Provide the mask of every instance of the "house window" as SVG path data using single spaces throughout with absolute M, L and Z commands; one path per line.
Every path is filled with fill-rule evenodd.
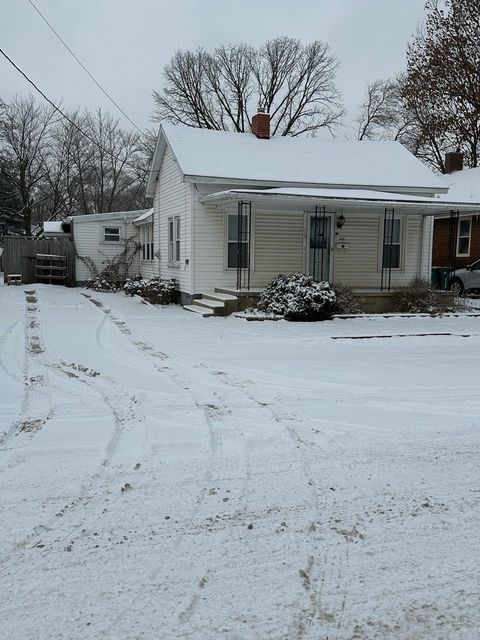
M 459 218 L 458 230 L 457 251 L 457 256 L 464 256 L 468 257 L 470 255 L 471 233 L 471 217 L 467 218 Z
M 168 219 L 168 261 L 173 263 L 180 262 L 180 217 L 176 216 Z
M 383 266 L 384 268 L 400 269 L 401 261 L 401 219 L 397 218 L 392 219 L 386 219 L 384 223 Z
M 141 226 L 140 236 L 141 234 L 142 256 L 143 260 L 154 260 L 153 239 L 153 224 L 146 224 Z
M 120 242 L 120 227 L 104 227 L 103 230 L 103 238 L 104 242 Z
M 238 242 L 238 214 L 227 214 L 227 268 L 237 268 Z M 248 266 L 248 246 L 249 230 L 248 226 L 249 222 L 247 215 L 243 215 L 242 224 L 242 236 L 243 236 L 241 244 L 241 266 L 245 268 Z

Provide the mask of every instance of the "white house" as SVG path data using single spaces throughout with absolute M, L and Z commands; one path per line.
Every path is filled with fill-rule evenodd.
M 147 188 L 147 196 L 153 199 L 153 248 L 148 273 L 178 279 L 183 304 L 215 308 L 226 297 L 259 290 L 278 273 L 308 271 L 317 279 L 344 282 L 366 294 L 405 284 L 415 276 L 430 277 L 433 214 L 449 212 L 453 208 L 467 211 L 469 204 L 449 203 L 447 185 L 397 142 L 364 142 L 310 138 L 269 137 L 269 114 L 259 113 L 252 119 L 252 133 L 234 133 L 163 124 L 160 128 Z
M 78 284 L 85 284 L 92 280 L 92 274 L 87 265 L 80 257 L 89 257 L 100 271 L 105 266 L 106 260 L 114 257 L 122 252 L 128 239 L 140 235 L 137 228 L 136 221 L 143 225 L 147 218 L 148 210 L 139 210 L 137 211 L 102 213 L 70 217 L 71 231 L 75 245 L 76 255 L 76 280 Z M 130 269 L 130 275 L 137 275 L 142 271 L 149 273 L 144 265 L 143 254 L 146 248 L 142 247 L 142 251 L 136 255 Z

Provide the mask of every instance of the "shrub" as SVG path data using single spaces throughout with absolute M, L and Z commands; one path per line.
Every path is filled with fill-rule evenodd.
M 153 278 L 143 279 L 139 278 L 135 279 L 128 279 L 124 286 L 124 290 L 127 295 L 138 295 L 152 304 L 158 304 L 163 305 L 175 303 L 178 289 L 178 282 L 174 279 L 162 279 L 158 277 L 151 277 Z
M 353 288 L 347 285 L 338 282 L 331 284 L 336 296 L 336 300 L 334 313 L 339 314 L 356 314 L 361 313 L 361 307 L 362 299 L 354 293 Z
M 283 315 L 287 320 L 296 321 L 312 321 L 330 319 L 334 312 L 336 297 L 328 282 L 316 282 L 310 275 L 302 273 L 295 273 L 288 275 L 279 275 L 270 282 L 260 296 L 258 308 L 268 313 Z
M 126 281 L 128 273 L 134 261 L 136 254 L 141 250 L 141 246 L 133 237 L 127 239 L 123 248 L 120 253 L 110 258 L 105 256 L 102 262 L 103 268 L 99 269 L 92 258 L 89 256 L 81 256 L 77 254 L 77 257 L 86 265 L 90 272 L 92 279 L 88 287 L 96 291 L 114 292 L 122 289 Z
M 448 299 L 440 292 L 432 288 L 428 280 L 420 278 L 413 278 L 406 286 L 399 289 L 393 293 L 392 299 L 394 311 L 400 312 L 419 313 L 441 314 L 455 309 L 455 305 L 448 304 Z

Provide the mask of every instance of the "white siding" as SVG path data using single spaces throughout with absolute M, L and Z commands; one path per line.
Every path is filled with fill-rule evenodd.
M 154 233 L 155 251 L 159 252 L 160 258 L 159 272 L 161 277 L 168 278 L 176 278 L 179 283 L 181 292 L 191 293 L 191 266 L 192 262 L 191 249 L 191 198 L 192 186 L 184 182 L 176 161 L 169 149 L 167 149 L 163 160 L 155 193 L 154 204 Z M 180 250 L 181 259 L 179 266 L 168 266 L 168 218 L 180 215 L 180 233 L 181 237 Z M 153 263 L 153 269 L 158 276 L 158 258 Z
M 421 261 L 421 271 L 420 273 L 421 277 L 430 281 L 431 277 L 432 259 L 433 226 L 434 222 L 433 216 L 425 216 L 423 223 L 423 243 Z
M 253 287 L 263 287 L 275 276 L 281 273 L 288 273 L 304 271 L 305 267 L 304 216 L 303 212 L 256 212 L 254 218 L 254 270 L 252 274 L 251 283 Z
M 301 211 L 285 212 L 257 211 L 253 211 L 253 230 L 251 287 L 263 287 L 271 278 L 281 272 L 304 271 L 306 262 L 305 214 Z M 332 278 L 360 289 L 379 289 L 381 281 L 381 259 L 383 235 L 383 214 L 356 211 L 352 212 L 344 211 L 346 223 L 339 235 L 349 244 L 348 249 L 333 249 L 332 254 Z M 234 288 L 236 284 L 236 271 L 225 269 L 225 210 L 221 207 L 203 205 L 199 200 L 208 193 L 230 189 L 230 185 L 199 185 L 200 191 L 196 188 L 193 193 L 194 230 L 195 248 L 194 285 L 192 291 L 197 294 L 210 290 L 217 286 Z M 392 271 L 391 286 L 401 286 L 417 275 L 429 278 L 430 271 L 432 230 L 429 218 L 425 223 L 422 216 L 404 215 L 402 230 L 402 254 L 401 269 Z M 231 211 L 237 211 L 234 204 Z
M 124 218 L 113 218 L 106 221 L 101 221 L 97 220 L 89 222 L 80 222 L 76 224 L 73 221 L 74 241 L 77 254 L 83 257 L 90 257 L 94 262 L 98 270 L 102 270 L 106 265 L 106 260 L 112 258 L 120 253 L 124 249 L 126 239 L 136 235 L 136 230 L 130 220 L 125 222 Z M 103 226 L 117 227 L 121 227 L 121 242 L 117 243 L 107 243 L 103 242 Z M 77 282 L 86 282 L 92 280 L 92 275 L 86 264 L 76 257 L 76 278 Z M 140 261 L 139 254 L 137 254 L 131 267 L 130 274 L 134 275 L 139 273 L 140 265 Z
M 251 283 L 252 288 L 263 287 L 276 275 L 282 272 L 304 271 L 304 212 L 265 212 L 252 210 L 252 260 Z M 195 209 L 195 293 L 199 293 L 219 287 L 236 287 L 236 269 L 226 269 L 226 210 L 210 206 L 203 206 L 198 200 Z M 234 206 L 230 211 L 237 212 Z
M 334 279 L 350 285 L 355 288 L 379 288 L 381 281 L 381 262 L 383 231 L 383 215 L 351 213 L 345 212 L 346 222 L 342 230 L 341 235 L 349 245 L 347 249 L 339 249 L 335 251 L 334 260 Z M 426 264 L 429 257 L 424 255 L 424 265 L 421 264 L 422 232 L 423 220 L 422 216 L 409 215 L 403 217 L 402 242 L 402 258 L 401 269 L 392 269 L 391 282 L 392 286 L 401 286 L 427 269 Z M 424 237 L 423 245 L 430 240 Z

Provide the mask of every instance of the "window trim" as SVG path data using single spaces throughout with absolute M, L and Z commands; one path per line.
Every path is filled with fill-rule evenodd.
M 401 272 L 405 270 L 405 261 L 406 239 L 407 216 L 396 212 L 394 219 L 400 221 L 399 240 L 400 238 L 399 246 L 400 244 L 399 259 L 399 267 L 391 267 L 391 272 Z M 378 267 L 378 271 L 381 272 L 383 267 L 383 253 L 384 243 L 385 221 L 384 215 L 379 215 L 379 246 Z M 389 269 L 388 265 L 385 269 Z
M 101 236 L 102 240 L 102 244 L 112 244 L 117 245 L 122 242 L 122 229 L 121 225 L 102 225 L 102 231 Z M 118 230 L 118 240 L 107 240 L 105 235 L 114 235 L 112 234 L 106 234 L 107 229 L 111 230 L 114 229 Z
M 181 263 L 181 216 L 170 216 L 167 220 L 167 236 L 168 258 L 168 266 L 178 268 Z
M 154 243 L 153 239 L 154 235 L 154 228 L 153 222 L 150 222 L 140 226 L 140 237 L 142 249 L 142 260 L 148 262 L 152 262 L 154 259 Z
M 223 218 L 224 222 L 224 228 L 223 232 L 224 238 L 224 272 L 232 272 L 237 270 L 237 266 L 231 267 L 228 266 L 228 247 L 229 243 L 228 236 L 228 216 L 237 216 L 239 211 L 235 208 L 224 209 L 224 214 Z M 255 212 L 252 204 L 251 220 L 250 221 L 251 226 L 250 233 L 250 272 L 253 273 L 255 269 L 254 259 L 255 253 L 254 248 L 255 244 L 254 240 L 255 222 Z
M 458 219 L 458 223 L 456 245 L 456 257 L 470 257 L 471 248 L 472 226 L 472 216 L 463 216 Z M 460 227 L 462 221 L 469 221 L 468 246 L 468 252 L 464 253 L 460 253 L 459 248 L 460 243 L 460 239 L 468 236 L 464 235 L 460 235 Z

